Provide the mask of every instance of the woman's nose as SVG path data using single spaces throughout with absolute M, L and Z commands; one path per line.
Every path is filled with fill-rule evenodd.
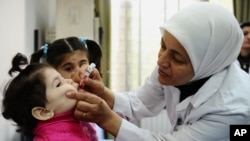
M 158 61 L 158 65 L 162 67 L 166 67 L 164 68 L 170 67 L 170 62 L 166 60 L 167 61 Z
M 158 57 L 158 61 L 157 62 L 159 66 L 166 67 L 170 67 L 170 62 L 167 54 L 162 54 Z

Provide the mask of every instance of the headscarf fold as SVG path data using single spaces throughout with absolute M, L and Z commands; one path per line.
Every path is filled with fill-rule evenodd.
M 168 20 L 165 24 L 160 27 L 163 36 L 164 30 L 166 30 L 176 38 L 180 42 L 187 52 L 192 63 L 193 68 L 195 74 L 191 81 L 197 80 L 203 78 L 210 76 L 223 70 L 235 61 L 240 51 L 244 36 L 238 22 L 233 13 L 222 7 L 216 4 L 207 2 L 200 2 L 184 8 L 175 15 Z

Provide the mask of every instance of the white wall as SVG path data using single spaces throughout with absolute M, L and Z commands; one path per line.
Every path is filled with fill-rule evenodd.
M 0 109 L 2 102 L 2 96 L 3 86 L 9 78 L 7 73 L 11 65 L 11 60 L 14 55 L 18 52 L 25 53 L 28 57 L 33 52 L 34 46 L 34 29 L 44 30 L 43 29 L 49 22 L 49 7 L 49 1 L 51 4 L 51 0 L 4 0 L 0 0 L 0 15 L 1 19 L 0 26 L 0 56 L 2 60 L 0 64 Z M 10 121 L 6 121 L 0 114 L 0 141 L 18 141 L 19 138 L 17 134 L 15 134 L 15 128 Z
M 10 61 L 12 56 L 18 51 L 22 52 L 24 51 L 25 41 L 25 35 L 24 37 L 25 28 L 24 21 L 25 13 L 24 0 L 1 0 L 0 3 L 0 17 L 2 17 L 2 19 L 0 23 L 0 55 L 2 60 L 0 64 L 0 82 L 1 94 L 0 98 L 2 101 L 2 91 L 3 83 L 8 77 L 7 72 L 10 67 Z M 0 141 L 7 141 L 16 140 L 17 137 L 14 135 L 15 131 L 14 127 L 1 116 L 0 117 Z
M 66 7 L 71 8 L 77 7 L 76 15 L 75 15 L 78 21 L 74 22 L 70 21 L 69 23 L 69 17 L 72 21 L 72 17 L 68 16 L 70 9 L 69 9 L 64 12 L 64 9 L 60 9 L 57 12 L 57 0 L 0 0 L 0 15 L 1 19 L 0 26 L 0 57 L 2 60 L 0 64 L 0 110 L 2 107 L 2 94 L 3 88 L 6 83 L 10 78 L 7 73 L 11 66 L 11 60 L 16 53 L 19 52 L 26 54 L 28 58 L 34 51 L 34 30 L 37 29 L 39 30 L 39 47 L 43 44 L 45 40 L 44 33 L 46 28 L 55 28 L 57 25 L 57 32 L 59 32 L 58 36 L 85 36 L 93 39 L 93 19 L 94 14 L 93 10 L 94 6 L 93 0 L 73 0 L 59 0 L 60 2 L 64 2 L 70 5 Z M 0 141 L 19 141 L 20 135 L 15 133 L 15 127 L 12 122 L 5 120 L 0 113 Z M 89 12 L 84 12 L 81 10 L 89 10 Z M 59 14 L 61 18 L 56 18 Z M 74 9 L 73 11 L 73 19 L 74 17 Z M 64 22 L 64 18 L 68 19 Z
M 90 39 L 94 39 L 94 0 L 57 0 L 56 19 L 56 28 L 55 26 L 56 34 L 56 39 L 71 36 L 81 37 L 84 36 Z

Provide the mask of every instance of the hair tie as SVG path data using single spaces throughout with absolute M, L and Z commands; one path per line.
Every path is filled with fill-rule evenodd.
M 44 44 L 41 48 L 43 51 L 44 55 L 47 55 L 48 48 L 48 44 Z
M 80 40 L 84 45 L 87 50 L 88 48 L 87 44 L 86 41 L 87 43 L 87 38 L 85 37 L 81 37 Z

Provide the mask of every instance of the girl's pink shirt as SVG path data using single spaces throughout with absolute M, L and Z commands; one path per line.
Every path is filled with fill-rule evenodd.
M 73 111 L 68 112 L 56 115 L 51 119 L 49 120 L 44 121 L 40 121 L 37 126 L 33 131 L 34 135 L 34 137 L 33 141 L 97 141 L 98 139 L 95 128 L 92 124 L 93 123 L 83 122 L 79 121 L 75 119 L 73 115 Z

